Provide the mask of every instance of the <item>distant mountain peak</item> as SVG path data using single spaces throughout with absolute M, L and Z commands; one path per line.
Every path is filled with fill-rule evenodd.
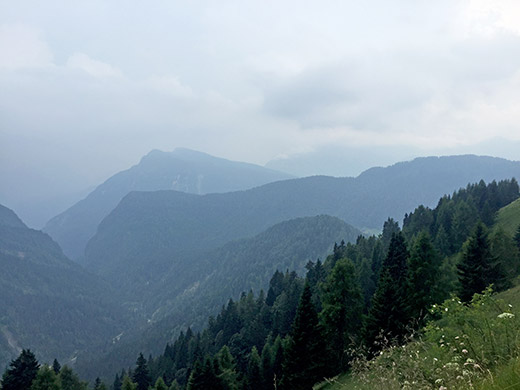
M 16 227 L 21 228 L 27 227 L 22 221 L 16 214 L 14 211 L 2 205 L 0 205 L 0 226 Z
M 249 189 L 276 181 L 292 178 L 291 175 L 252 164 L 228 160 L 186 148 L 177 148 L 169 152 L 154 149 L 144 156 L 138 164 L 113 176 L 100 185 L 84 199 L 48 222 L 45 229 L 62 247 L 65 253 L 73 259 L 81 258 L 86 243 L 95 233 L 99 222 L 115 208 L 121 199 L 131 191 L 144 191 L 173 190 L 195 194 L 222 193 Z

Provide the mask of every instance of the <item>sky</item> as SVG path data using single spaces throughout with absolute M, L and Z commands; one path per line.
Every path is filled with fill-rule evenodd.
M 152 149 L 168 151 L 180 146 L 231 159 L 284 169 L 298 175 L 325 174 L 340 176 L 355 175 L 372 165 L 386 165 L 418 156 L 472 153 L 520 160 L 520 3 L 515 0 L 465 0 L 269 1 L 122 1 L 21 0 L 0 2 L 0 202 L 38 226 L 116 172 L 135 164 Z

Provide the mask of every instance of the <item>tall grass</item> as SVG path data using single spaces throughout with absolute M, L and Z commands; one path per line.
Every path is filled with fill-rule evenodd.
M 322 389 L 393 390 L 391 389 L 413 390 L 429 389 L 442 390 L 473 389 L 477 390 L 520 389 L 520 312 L 516 307 L 498 298 L 489 289 L 481 294 L 476 294 L 470 304 L 466 305 L 454 297 L 432 308 L 432 314 L 438 318 L 423 329 L 421 333 L 402 345 L 389 345 L 374 359 L 366 359 L 362 353 L 354 360 L 350 374 L 332 380 L 327 384 L 322 385 Z

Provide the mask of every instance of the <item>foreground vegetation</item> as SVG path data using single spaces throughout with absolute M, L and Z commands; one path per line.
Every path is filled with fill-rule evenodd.
M 347 375 L 339 376 L 322 383 L 317 389 L 328 390 L 351 389 L 389 389 L 474 389 L 479 390 L 520 389 L 520 287 L 516 287 L 501 294 L 494 295 L 489 288 L 481 294 L 476 294 L 468 305 L 464 304 L 455 296 L 432 308 L 432 314 L 438 318 L 427 325 L 420 334 L 412 336 L 407 343 L 391 345 L 381 351 L 376 358 L 367 361 L 362 355 L 352 362 L 352 371 Z

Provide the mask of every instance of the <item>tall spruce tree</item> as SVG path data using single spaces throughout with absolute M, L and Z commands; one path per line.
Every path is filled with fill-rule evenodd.
M 470 301 L 475 293 L 480 293 L 491 284 L 500 285 L 503 283 L 504 275 L 501 265 L 494 257 L 491 253 L 487 230 L 483 224 L 478 223 L 473 233 L 467 241 L 464 246 L 460 262 L 457 266 L 460 285 L 459 295 L 462 300 L 466 302 Z
M 140 353 L 138 358 L 136 362 L 136 367 L 132 377 L 133 381 L 137 386 L 137 390 L 148 390 L 148 388 L 151 384 L 151 379 L 148 367 L 147 362 L 142 353 Z
M 257 349 L 254 345 L 249 356 L 248 363 L 247 374 L 248 390 L 260 390 L 263 384 L 261 372 L 261 360 Z
M 408 263 L 407 292 L 407 306 L 409 316 L 413 319 L 420 325 L 431 305 L 442 300 L 442 293 L 439 287 L 441 260 L 439 253 L 434 248 L 429 234 L 423 231 L 418 235 L 413 244 Z
M 54 359 L 52 367 L 56 375 L 58 375 L 61 369 L 61 366 L 57 359 Z
M 299 303 L 284 357 L 283 368 L 283 375 L 280 388 L 287 389 L 311 390 L 314 384 L 322 379 L 325 375 L 325 361 L 326 349 L 323 338 L 321 327 L 318 322 L 318 317 L 312 301 L 312 295 L 310 286 L 305 284 Z
M 376 291 L 372 300 L 372 305 L 366 318 L 364 330 L 365 343 L 370 350 L 376 350 L 379 348 L 376 344 L 379 335 L 391 340 L 395 339 L 400 340 L 406 333 L 406 328 L 409 322 L 409 318 L 406 308 L 406 289 L 407 267 L 408 252 L 405 240 L 403 234 L 399 232 L 393 235 L 390 243 L 388 253 L 383 263 Z
M 30 350 L 23 349 L 19 357 L 9 363 L 9 367 L 5 372 L 2 379 L 2 390 L 26 390 L 30 388 L 33 381 L 38 373 L 39 368 L 39 364 L 34 355 Z
M 349 345 L 357 338 L 359 331 L 363 306 L 363 298 L 354 266 L 352 262 L 348 259 L 344 258 L 339 260 L 331 271 L 322 287 L 323 292 L 322 297 L 323 308 L 320 314 L 320 321 L 323 326 L 324 334 L 330 349 L 329 358 L 330 356 L 329 366 L 334 374 L 346 369 L 346 351 Z

